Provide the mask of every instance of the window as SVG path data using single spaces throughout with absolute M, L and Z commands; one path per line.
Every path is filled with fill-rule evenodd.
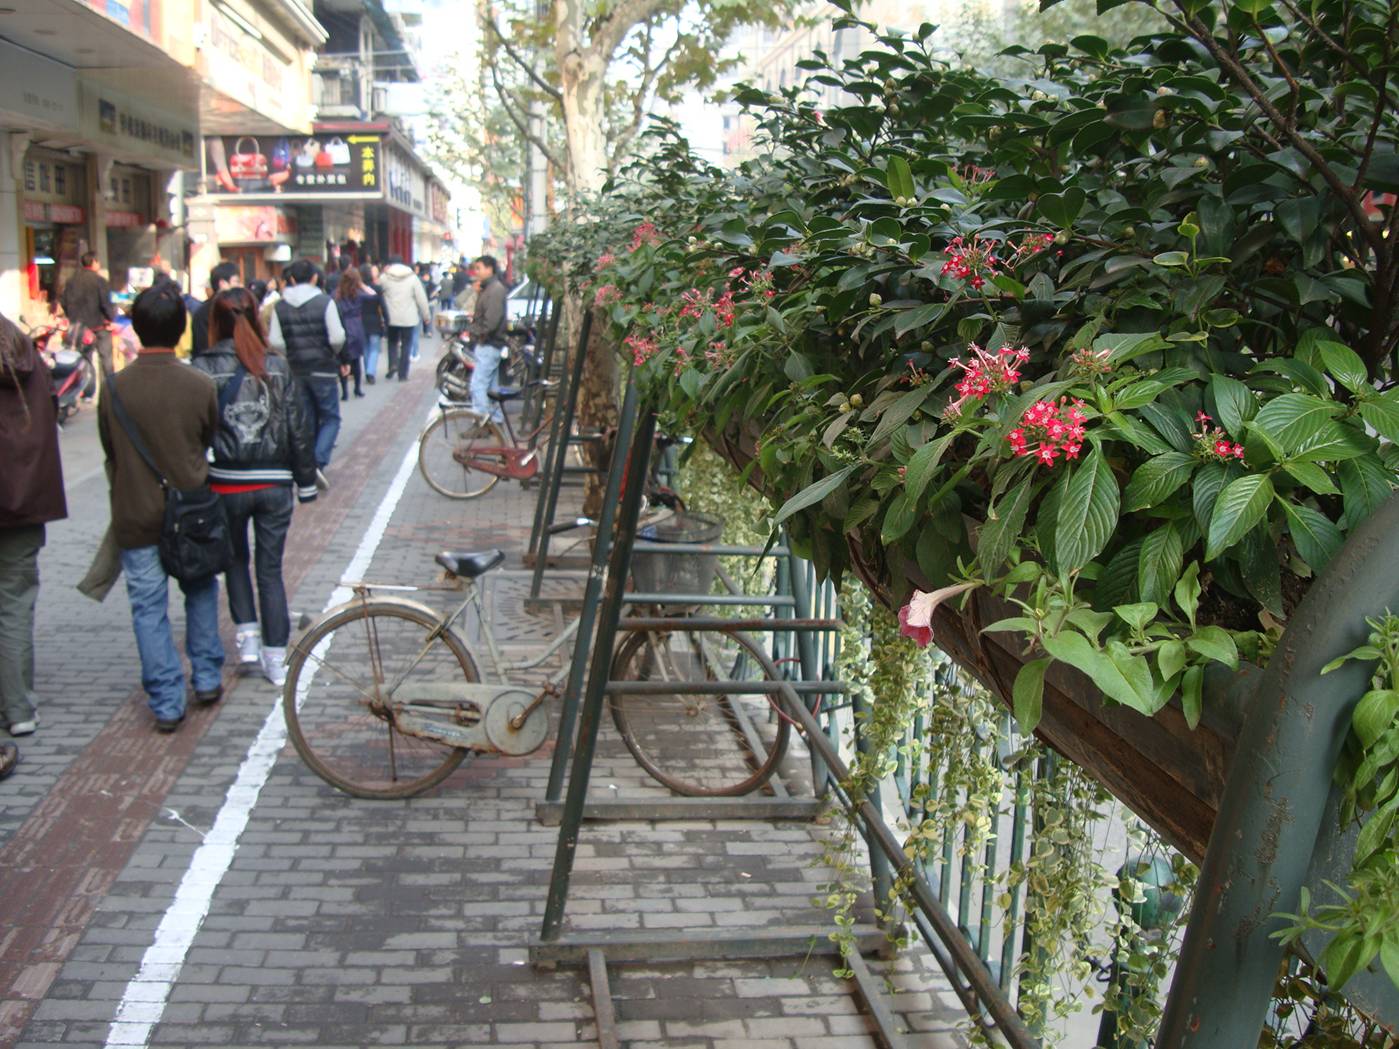
M 59 163 L 54 165 L 54 192 L 58 195 L 67 197 L 67 165 Z
M 36 178 L 36 166 L 35 161 L 26 159 L 24 163 L 24 178 L 25 190 L 29 192 L 35 192 L 37 187 Z
M 48 163 L 41 161 L 38 166 L 39 174 L 39 192 L 47 193 L 51 192 L 50 175 L 50 169 Z

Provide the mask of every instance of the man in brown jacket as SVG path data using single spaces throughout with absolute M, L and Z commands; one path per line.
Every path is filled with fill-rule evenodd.
M 34 689 L 34 613 L 39 589 L 38 554 L 45 541 L 45 524 L 67 517 L 57 433 L 56 407 L 48 372 L 30 340 L 8 319 L 0 316 L 0 713 L 11 736 L 32 734 L 38 725 L 38 698 Z M 13 744 L 0 744 L 0 779 L 12 772 L 19 755 Z
M 159 732 L 174 732 L 186 714 L 186 682 L 168 615 L 168 578 L 160 561 L 158 547 L 164 516 L 165 496 L 159 480 L 140 455 L 113 407 L 117 400 L 168 482 L 179 489 L 197 488 L 207 482 L 208 452 L 218 427 L 216 388 L 209 377 L 178 360 L 174 350 L 186 327 L 186 310 L 177 285 L 165 282 L 142 293 L 131 306 L 132 325 L 143 346 L 136 361 L 111 379 L 113 395 L 102 400 L 98 414 L 99 434 L 107 456 L 113 534 L 120 551 L 142 668 L 142 680 Z M 222 697 L 221 676 L 224 654 L 218 631 L 218 577 L 193 584 L 181 583 L 186 611 L 186 651 L 190 661 L 196 701 L 211 703 Z
M 60 298 L 60 304 L 69 321 L 93 332 L 103 380 L 113 368 L 111 324 L 115 318 L 115 309 L 112 303 L 110 287 L 99 271 L 97 255 L 87 251 L 81 258 L 81 268 L 67 281 Z

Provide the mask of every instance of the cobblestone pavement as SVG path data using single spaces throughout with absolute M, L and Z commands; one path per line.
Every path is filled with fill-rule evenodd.
M 23 763 L 0 793 L 0 1046 L 501 1045 L 547 1047 L 597 1044 L 586 977 L 578 970 L 535 971 L 527 962 L 527 942 L 537 934 L 557 832 L 532 818 L 548 772 L 549 746 L 526 759 L 477 758 L 427 796 L 399 803 L 352 800 L 322 783 L 281 740 L 275 691 L 259 678 L 226 678 L 227 697 L 213 709 L 195 711 L 173 738 L 154 734 L 141 690 L 125 595 L 119 588 L 100 606 L 73 590 L 106 524 L 106 490 L 89 414 L 72 422 L 64 440 L 71 519 L 52 526 L 41 564 L 38 682 L 44 701 L 40 733 L 21 741 Z M 439 549 L 499 546 L 514 554 L 495 581 L 491 618 L 510 656 L 540 650 L 562 625 L 558 612 L 527 613 L 518 554 L 527 539 L 534 495 L 506 482 L 481 500 L 458 504 L 431 493 L 405 456 L 432 405 L 430 369 L 421 363 L 407 385 L 382 382 L 349 406 L 327 497 L 297 511 L 287 555 L 286 577 L 294 610 L 320 611 L 356 555 L 371 556 L 364 579 L 424 583 L 438 574 L 431 558 Z M 822 865 L 821 827 L 792 822 L 692 821 L 585 825 L 567 917 L 571 930 L 707 930 L 829 924 L 812 894 L 829 873 Z M 612 966 L 620 1038 L 625 1046 L 843 1049 L 876 1045 L 849 985 L 831 975 L 828 959 Z M 961 1046 L 955 998 L 917 955 L 876 965 L 919 1047 Z M 592 784 L 595 794 L 653 792 L 608 726 Z

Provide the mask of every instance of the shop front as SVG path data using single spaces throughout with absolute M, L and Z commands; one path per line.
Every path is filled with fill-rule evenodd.
M 222 259 L 238 266 L 244 284 L 260 279 L 268 280 L 279 275 L 283 267 L 292 257 L 292 249 L 297 233 L 297 222 L 289 209 L 274 205 L 231 205 L 218 208 L 215 212 L 215 230 Z
M 23 222 L 20 258 L 24 276 L 24 293 L 33 310 L 41 316 L 53 312 L 66 280 L 79 268 L 81 255 L 91 247 L 88 228 L 86 168 L 82 162 L 65 153 L 31 147 L 25 154 L 22 166 L 21 214 Z

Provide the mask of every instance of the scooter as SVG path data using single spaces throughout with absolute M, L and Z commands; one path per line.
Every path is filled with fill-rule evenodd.
M 96 348 L 96 336 L 94 332 L 79 325 L 68 326 L 64 321 L 55 325 L 41 329 L 34 334 L 33 341 L 48 365 L 58 408 L 58 419 L 60 426 L 78 411 L 80 399 L 95 385 L 96 371 L 92 358 Z

